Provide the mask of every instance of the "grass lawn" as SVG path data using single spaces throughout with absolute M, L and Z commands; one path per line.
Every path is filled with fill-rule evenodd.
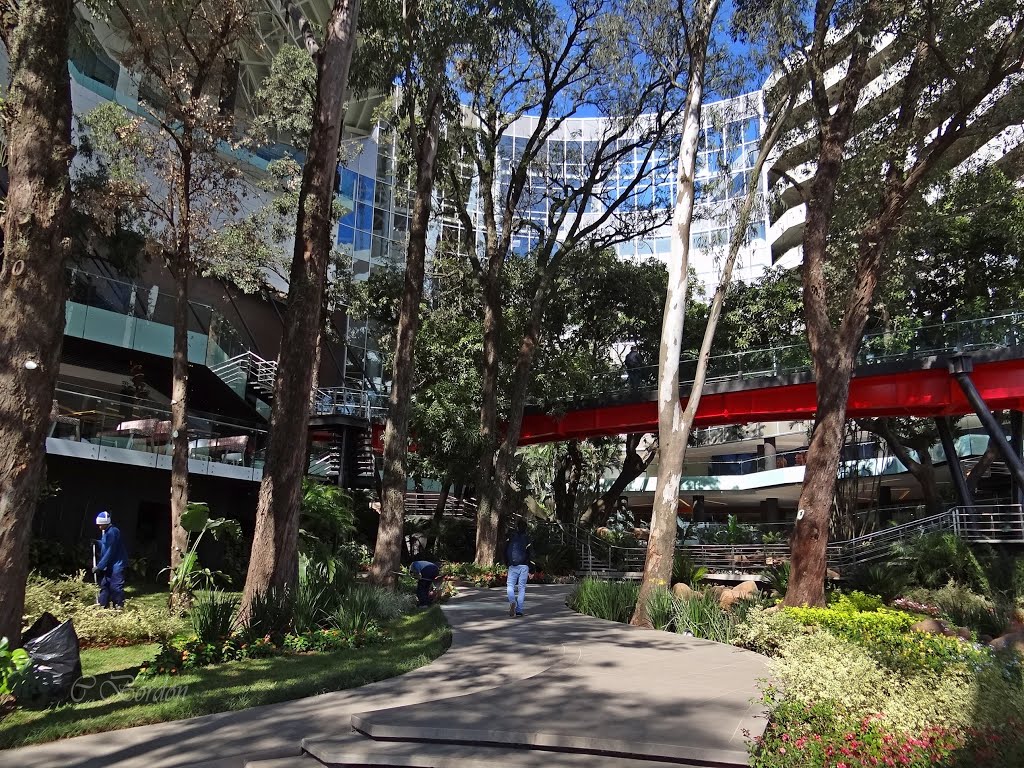
M 41 709 L 18 709 L 0 720 L 0 749 L 49 741 L 85 734 L 167 721 L 285 701 L 358 686 L 403 674 L 428 663 L 449 648 L 451 635 L 440 609 L 436 607 L 401 618 L 391 629 L 392 639 L 386 644 L 330 653 L 243 660 L 190 671 L 177 676 L 145 679 L 121 694 L 105 695 L 119 681 L 135 674 L 142 661 L 153 658 L 158 648 L 154 644 L 82 651 L 83 677 L 95 676 L 96 682 L 89 693 L 91 700 Z

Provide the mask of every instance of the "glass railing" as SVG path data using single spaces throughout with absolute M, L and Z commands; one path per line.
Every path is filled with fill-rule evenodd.
M 158 291 L 155 286 L 149 289 L 127 282 L 79 270 L 70 270 L 69 275 L 69 292 L 66 308 L 65 335 L 109 344 L 170 358 L 173 350 L 173 331 L 176 297 Z M 212 368 L 246 351 L 239 333 L 223 316 L 210 306 L 189 301 L 188 322 L 188 361 Z
M 93 458 L 116 460 L 116 454 L 104 453 L 103 449 L 115 448 L 164 457 L 166 461 L 158 461 L 153 464 L 168 466 L 172 450 L 170 411 L 129 396 L 111 397 L 70 388 L 59 383 L 55 392 L 48 438 L 79 443 L 84 447 L 92 447 Z M 187 421 L 190 460 L 259 470 L 263 468 L 267 439 L 266 430 L 189 414 Z
M 857 359 L 858 368 L 903 360 L 1013 346 L 1024 344 L 1024 312 L 1012 312 L 985 318 L 944 323 L 864 335 Z M 784 376 L 811 370 L 811 356 L 805 340 L 798 343 L 770 348 L 750 350 L 713 356 L 709 360 L 706 380 L 710 382 Z M 658 365 L 631 368 L 625 372 L 613 371 L 594 377 L 590 387 L 562 400 L 647 396 L 657 388 Z M 684 387 L 694 382 L 697 365 L 696 357 L 681 360 L 679 375 L 680 385 Z M 532 400 L 532 404 L 548 406 L 552 403 Z

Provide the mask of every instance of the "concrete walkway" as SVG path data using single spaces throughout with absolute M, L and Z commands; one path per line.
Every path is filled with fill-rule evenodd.
M 403 676 L 358 688 L 264 707 L 94 735 L 0 753 L 0 765 L 22 768 L 86 767 L 161 768 L 173 766 L 237 768 L 266 759 L 265 767 L 322 764 L 308 756 L 299 760 L 302 750 L 328 764 L 451 766 L 493 765 L 594 765 L 595 753 L 623 768 L 642 756 L 652 768 L 662 760 L 687 765 L 746 765 L 745 734 L 760 734 L 765 724 L 755 703 L 758 678 L 765 676 L 766 658 L 736 648 L 662 632 L 645 631 L 576 614 L 564 607 L 567 587 L 530 587 L 526 618 L 509 619 L 503 590 L 474 591 L 454 599 L 443 609 L 453 629 L 453 647 L 433 663 Z M 555 756 L 549 750 L 570 750 Z

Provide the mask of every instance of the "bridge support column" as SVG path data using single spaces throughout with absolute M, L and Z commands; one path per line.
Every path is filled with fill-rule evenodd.
M 892 487 L 880 484 L 878 487 L 878 528 L 883 529 L 887 527 L 892 518 L 892 512 L 891 507 L 893 506 Z
M 697 495 L 693 497 L 693 521 L 697 523 L 706 521 L 705 508 L 705 500 L 703 495 Z
M 989 410 L 970 377 L 973 367 L 970 358 L 961 356 L 949 359 L 949 368 L 995 446 L 1005 462 L 1017 486 L 1024 488 L 1024 460 L 1009 444 L 1001 426 Z
M 968 507 L 974 507 L 974 500 L 964 475 L 960 461 L 955 448 L 949 417 L 936 417 L 936 422 L 948 468 L 961 505 Z

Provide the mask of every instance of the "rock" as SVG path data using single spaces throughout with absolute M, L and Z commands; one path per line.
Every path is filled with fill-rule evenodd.
M 714 595 L 720 599 L 723 594 L 728 591 L 727 588 L 719 584 L 714 584 L 716 585 L 712 585 L 711 590 Z
M 827 569 L 826 574 L 826 579 L 832 581 L 836 581 L 840 579 L 840 574 L 836 571 L 831 569 Z
M 757 583 L 751 580 L 745 581 L 733 588 L 732 592 L 741 599 L 751 597 L 757 595 L 759 591 Z
M 957 636 L 964 640 L 968 641 L 972 641 L 972 634 L 970 629 L 966 627 L 957 627 L 955 631 L 956 636 Z
M 684 599 L 688 598 L 692 595 L 693 591 L 687 584 L 681 582 L 674 585 L 672 590 L 673 597 L 677 599 Z
M 724 610 L 731 610 L 732 606 L 741 599 L 732 589 L 723 591 L 719 598 L 719 605 Z
M 981 634 L 979 637 L 979 643 L 986 645 L 991 643 L 994 639 L 989 635 L 985 634 Z
M 990 641 L 989 646 L 997 650 L 1004 650 L 1011 649 L 1024 654 L 1024 632 L 1012 632 Z
M 943 622 L 936 619 L 930 618 L 921 621 L 913 625 L 911 629 L 921 632 L 933 634 L 939 634 L 947 636 L 953 636 L 954 632 Z

